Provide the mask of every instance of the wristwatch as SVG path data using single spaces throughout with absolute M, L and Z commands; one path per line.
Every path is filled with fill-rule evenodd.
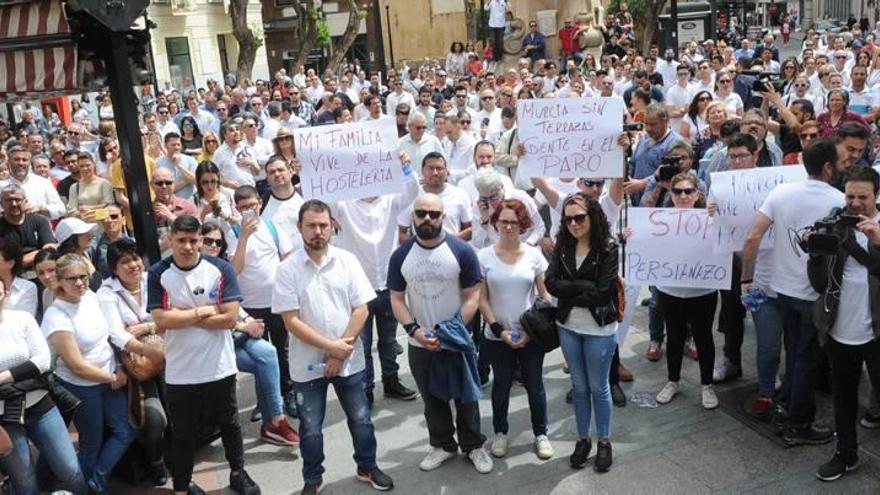
M 403 327 L 408 336 L 412 337 L 415 331 L 419 328 L 419 324 L 415 321 L 412 322 L 404 325 L 403 326 Z

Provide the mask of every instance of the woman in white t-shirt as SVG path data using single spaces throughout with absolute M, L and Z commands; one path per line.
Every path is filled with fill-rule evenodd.
M 134 438 L 135 432 L 128 421 L 126 384 L 128 379 L 122 368 L 118 367 L 111 343 L 120 349 L 158 359 L 162 358 L 163 350 L 144 345 L 124 330 L 122 322 L 111 315 L 103 314 L 96 295 L 89 289 L 89 265 L 86 259 L 76 254 L 66 254 L 55 262 L 58 284 L 55 300 L 45 313 L 42 324 L 42 330 L 53 350 L 59 356 L 55 373 L 60 383 L 82 401 L 73 418 L 79 437 L 79 457 L 82 470 L 90 489 L 101 494 L 107 491 L 106 478 Z
M 734 85 L 734 75 L 726 70 L 718 71 L 716 79 L 716 100 L 724 102 L 728 115 L 742 117 L 744 111 L 744 107 L 742 99 L 737 93 L 733 91 Z
M 547 291 L 557 298 L 557 320 L 561 348 L 569 366 L 573 389 L 573 399 L 578 436 L 574 452 L 569 458 L 572 468 L 580 468 L 585 465 L 591 450 L 590 423 L 594 416 L 597 445 L 597 454 L 594 464 L 595 472 L 606 472 L 612 464 L 611 431 L 612 402 L 609 378 L 609 372 L 617 344 L 618 316 L 617 300 L 618 248 L 611 236 L 608 220 L 599 203 L 581 191 L 565 198 L 562 209 L 562 220 L 546 276 Z
M 667 362 L 668 382 L 656 397 L 658 403 L 665 404 L 671 401 L 678 391 L 686 337 L 690 331 L 697 348 L 702 388 L 702 406 L 707 409 L 715 409 L 718 405 L 718 400 L 713 388 L 713 372 L 715 353 L 712 328 L 717 302 L 717 290 L 712 289 L 657 286 L 659 301 L 663 308 L 663 314 L 667 332 Z M 696 208 L 705 207 L 705 201 L 699 189 L 697 179 L 691 174 L 678 174 L 669 182 L 674 208 Z
M 230 256 L 234 253 L 237 242 L 237 237 L 233 231 L 232 226 L 240 222 L 242 218 L 235 207 L 233 190 L 221 186 L 221 177 L 219 167 L 211 161 L 206 161 L 199 164 L 195 171 L 197 192 L 194 199 L 194 204 L 200 208 L 200 218 L 201 222 L 212 221 L 220 225 L 224 233 Z
M 548 265 L 540 250 L 520 241 L 520 234 L 532 227 L 527 207 L 519 200 L 509 199 L 501 201 L 491 215 L 490 222 L 500 235 L 497 242 L 482 249 L 478 253 L 483 279 L 480 295 L 480 311 L 488 325 L 484 331 L 484 341 L 482 350 L 493 368 L 492 405 L 495 437 L 491 451 L 495 457 L 505 457 L 508 449 L 508 408 L 514 368 L 519 363 L 528 397 L 535 448 L 539 459 L 550 459 L 554 453 L 547 435 L 547 402 L 542 377 L 544 353 L 525 333 L 519 321 L 521 315 L 531 307 L 538 294 L 545 300 L 551 299 L 544 284 L 544 273 Z
M 56 275 L 56 261 L 59 256 L 55 247 L 48 247 L 40 250 L 34 258 L 34 268 L 38 279 L 43 288 L 41 300 L 41 312 L 37 321 L 42 322 L 42 315 L 50 306 L 55 298 L 55 293 L 58 283 Z

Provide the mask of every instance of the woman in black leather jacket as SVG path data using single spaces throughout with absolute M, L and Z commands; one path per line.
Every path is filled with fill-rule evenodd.
M 610 442 L 612 407 L 609 379 L 609 371 L 616 346 L 617 330 L 616 284 L 618 273 L 618 252 L 616 243 L 612 239 L 606 217 L 599 204 L 583 193 L 577 193 L 566 198 L 562 211 L 562 220 L 553 254 L 546 275 L 546 285 L 549 292 L 558 299 L 557 319 L 560 343 L 571 373 L 575 414 L 578 431 L 578 440 L 569 461 L 573 468 L 580 468 L 585 465 L 592 446 L 590 434 L 591 415 L 595 414 L 595 429 L 597 440 L 597 455 L 593 469 L 598 472 L 606 472 L 612 463 L 612 451 Z

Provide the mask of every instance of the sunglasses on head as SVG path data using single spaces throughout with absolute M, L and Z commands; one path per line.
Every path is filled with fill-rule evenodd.
M 416 209 L 418 210 L 414 210 L 414 215 L 419 219 L 424 219 L 427 215 L 432 220 L 436 220 L 440 218 L 443 213 L 442 211 L 430 210 Z
M 694 193 L 695 192 L 695 188 L 677 188 L 673 187 L 671 190 L 672 194 L 680 196 L 681 195 L 690 195 Z

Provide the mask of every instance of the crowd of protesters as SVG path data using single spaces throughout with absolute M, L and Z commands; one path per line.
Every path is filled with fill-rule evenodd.
M 699 363 L 700 403 L 707 410 L 720 406 L 714 385 L 742 377 L 744 366 L 757 369 L 756 398 L 749 413 L 774 425 L 789 446 L 838 442 L 830 461 L 818 467 L 817 477 L 829 482 L 858 467 L 857 425 L 880 429 L 880 213 L 877 209 L 880 105 L 880 30 L 857 25 L 839 33 L 806 31 L 800 55 L 781 59 L 772 33 L 731 47 L 711 39 L 674 50 L 637 52 L 632 17 L 625 5 L 596 28 L 565 18 L 560 57 L 551 59 L 545 37 L 532 20 L 516 67 L 504 67 L 498 51 L 510 21 L 505 0 L 488 1 L 492 38 L 478 54 L 473 43 L 453 42 L 446 59 L 370 74 L 356 61 L 318 73 L 313 69 L 278 70 L 270 81 L 208 81 L 206 87 L 145 87 L 138 92 L 142 138 L 162 261 L 148 267 L 131 233 L 134 203 L 128 196 L 110 99 L 72 100 L 72 122 L 64 126 L 50 105 L 22 104 L 16 125 L 0 125 L 0 423 L 6 446 L 0 465 L 11 493 L 30 494 L 60 488 L 76 494 L 106 493 L 110 474 L 159 487 L 172 480 L 175 493 L 205 493 L 192 480 L 195 450 L 219 436 L 230 468 L 230 488 L 239 494 L 261 493 L 247 471 L 236 394 L 238 372 L 253 373 L 257 406 L 249 415 L 266 443 L 300 447 L 304 495 L 318 493 L 324 480 L 323 423 L 329 385 L 336 391 L 352 436 L 357 479 L 383 491 L 394 483 L 376 464 L 380 456 L 371 414 L 375 400 L 374 338 L 384 398 L 423 402 L 430 449 L 418 468 L 429 472 L 463 451 L 478 473 L 489 473 L 510 449 L 508 411 L 513 381 L 525 385 L 536 456 L 543 461 L 556 455 L 546 431 L 551 417 L 572 414 L 569 408 L 549 407 L 543 381 L 544 342 L 524 327 L 521 316 L 543 302 L 555 305 L 556 334 L 572 381 L 568 396 L 576 421 L 570 465 L 582 469 L 596 446 L 593 469 L 600 473 L 612 468 L 612 410 L 628 403 L 620 383 L 634 379 L 619 357 L 642 288 L 619 284 L 620 247 L 633 232 L 621 222 L 622 210 L 633 207 L 707 208 L 714 215 L 710 173 L 759 167 L 804 166 L 808 179 L 776 187 L 761 206 L 741 252 L 733 253 L 734 283 L 724 290 L 661 286 L 645 288 L 650 338 L 645 359 L 666 360 L 668 381 L 655 396 L 660 405 L 673 401 L 680 389 L 684 356 Z M 517 100 L 582 97 L 619 98 L 625 105 L 624 123 L 642 126 L 618 136 L 628 158 L 625 177 L 562 179 L 519 175 L 518 162 L 528 152 L 517 137 Z M 397 128 L 405 188 L 393 194 L 331 202 L 302 198 L 293 130 L 299 127 L 390 120 Z M 812 232 L 803 229 L 828 216 L 853 218 L 831 252 L 806 252 Z M 817 420 L 814 387 L 828 387 L 834 396 L 833 428 Z M 858 385 L 864 363 L 873 385 L 870 409 L 858 418 Z M 492 441 L 481 430 L 478 398 L 491 386 Z M 755 355 L 743 356 L 744 320 L 750 312 L 758 335 Z M 582 48 L 591 28 L 605 38 L 600 57 Z M 405 384 L 398 372 L 401 353 L 408 359 L 415 390 Z M 713 326 L 724 336 L 716 359 Z M 406 350 L 396 342 L 400 330 L 409 338 Z M 73 427 L 79 435 L 76 451 L 67 431 Z

